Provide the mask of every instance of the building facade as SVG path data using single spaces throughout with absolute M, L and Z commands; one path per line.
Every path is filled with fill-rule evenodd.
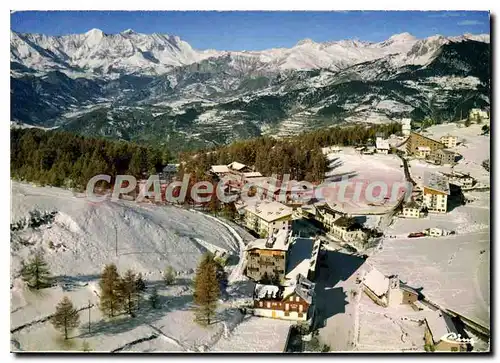
M 246 252 L 246 275 L 251 279 L 257 282 L 272 283 L 282 283 L 285 279 L 287 257 L 287 253 L 289 246 L 289 233 L 285 231 L 281 231 L 274 236 L 271 236 L 266 239 L 258 239 L 247 245 Z
M 424 146 L 419 146 L 416 151 L 415 156 L 420 159 L 425 159 L 430 156 L 431 151 L 430 147 Z
M 457 137 L 455 136 L 449 135 L 445 135 L 440 138 L 440 142 L 444 144 L 446 148 L 452 148 L 456 146 L 457 144 Z
M 445 165 L 454 165 L 455 163 L 455 156 L 456 154 L 452 151 L 444 149 L 437 149 L 431 156 L 434 161 L 436 164 Z
M 292 285 L 284 287 L 278 286 L 261 285 L 257 284 L 254 293 L 253 314 L 257 316 L 286 320 L 305 321 L 312 318 L 314 313 L 314 306 L 313 301 L 315 284 L 305 278 L 300 274 Z
M 425 136 L 414 132 L 411 132 L 406 144 L 406 148 L 407 154 L 412 155 L 417 154 L 417 147 L 429 147 L 431 152 L 433 152 L 436 150 L 446 147 L 440 142 Z
M 288 231 L 291 230 L 292 216 L 292 209 L 278 202 L 264 200 L 266 201 L 260 201 L 247 206 L 244 209 L 245 212 L 244 219 L 245 226 L 263 237 L 271 236 L 275 231 L 284 230 Z

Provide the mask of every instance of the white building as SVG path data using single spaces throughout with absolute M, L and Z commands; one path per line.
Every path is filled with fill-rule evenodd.
M 227 165 L 212 165 L 210 169 L 210 172 L 217 175 L 218 176 L 222 176 L 226 174 L 230 171 Z
M 335 238 L 341 241 L 350 243 L 355 242 L 360 242 L 366 240 L 368 234 L 363 230 L 362 226 L 358 223 L 352 218 L 345 216 L 336 219 L 329 227 L 329 234 Z
M 413 201 L 410 202 L 404 205 L 402 215 L 406 218 L 420 218 L 424 217 L 424 214 L 421 207 L 417 202 Z
M 448 179 L 451 185 L 452 184 L 459 186 L 464 189 L 471 188 L 476 184 L 476 179 L 471 176 L 470 175 L 470 174 L 461 173 L 461 172 L 454 171 L 451 173 L 446 173 L 442 172 L 443 175 L 448 178 Z
M 427 146 L 418 146 L 416 149 L 416 157 L 420 159 L 425 159 L 429 156 L 431 152 L 431 148 Z
M 403 295 L 399 285 L 399 279 L 397 275 L 387 277 L 375 268 L 374 268 L 363 277 L 363 284 L 367 293 L 373 300 L 378 302 L 385 306 L 392 306 L 401 304 L 403 300 Z
M 447 178 L 441 174 L 433 173 L 427 173 L 424 175 L 423 194 L 423 201 L 429 212 L 443 213 L 447 213 L 447 198 L 450 193 L 449 183 Z
M 489 115 L 487 111 L 482 110 L 478 108 L 473 108 L 475 109 L 471 109 L 469 113 L 469 119 L 471 119 L 473 121 L 478 119 L 478 118 L 482 120 L 489 119 Z
M 384 139 L 380 137 L 377 137 L 376 140 L 376 148 L 378 153 L 387 154 L 388 154 L 390 149 L 389 145 L 389 141 Z
M 411 119 L 409 118 L 404 118 L 401 120 L 402 128 L 402 132 L 403 136 L 409 136 L 411 132 Z
M 256 232 L 262 236 L 271 236 L 275 231 L 284 230 L 290 231 L 291 227 L 292 213 L 292 208 L 288 207 L 285 205 L 275 201 L 263 200 L 265 201 L 253 201 L 244 207 L 245 215 L 245 219 L 244 217 L 246 227 Z
M 457 137 L 449 134 L 448 134 L 444 136 L 441 136 L 440 141 L 442 143 L 447 146 L 445 147 L 447 148 L 452 148 L 456 146 L 457 144 Z

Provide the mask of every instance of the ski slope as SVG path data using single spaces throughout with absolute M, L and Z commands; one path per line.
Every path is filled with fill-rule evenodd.
M 12 182 L 12 203 L 11 222 L 24 218 L 33 210 L 57 212 L 54 222 L 35 229 L 29 228 L 13 233 L 13 240 L 22 239 L 30 242 L 28 247 L 12 242 L 14 246 L 20 246 L 19 250 L 12 248 L 12 258 L 11 269 L 14 276 L 22 258 L 26 258 L 35 251 L 40 250 L 44 254 L 53 274 L 73 276 L 99 274 L 106 263 L 115 263 L 122 272 L 129 267 L 146 275 L 158 275 L 168 264 L 178 271 L 188 272 L 195 268 L 201 255 L 207 250 L 207 246 L 234 254 L 239 254 L 240 246 L 233 234 L 223 225 L 209 217 L 173 206 L 155 206 L 123 201 L 95 203 L 76 196 L 72 192 L 53 187 L 40 187 Z M 50 242 L 60 248 L 49 248 Z

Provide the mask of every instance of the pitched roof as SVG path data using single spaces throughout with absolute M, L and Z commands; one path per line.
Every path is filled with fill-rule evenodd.
M 212 165 L 210 170 L 215 173 L 227 173 L 229 172 L 229 168 L 225 165 Z
M 364 285 L 374 292 L 379 297 L 387 293 L 389 285 L 389 279 L 379 271 L 374 268 L 364 276 L 363 281 Z
M 178 168 L 179 167 L 175 164 L 167 164 L 163 169 L 162 171 L 165 172 L 177 172 Z
M 449 316 L 438 309 L 437 311 L 431 311 L 427 312 L 425 319 L 432 335 L 435 343 L 439 342 L 439 340 L 450 333 L 457 333 L 457 329 Z
M 233 161 L 233 162 L 227 165 L 227 167 L 238 171 L 246 167 L 246 165 L 235 161 Z

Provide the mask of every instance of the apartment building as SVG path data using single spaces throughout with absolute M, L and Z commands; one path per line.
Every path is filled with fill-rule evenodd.
M 275 201 L 263 200 L 261 201 L 253 201 L 244 207 L 244 222 L 246 227 L 254 231 L 263 237 L 271 236 L 275 232 L 281 230 L 289 231 L 291 229 L 292 215 L 292 208 Z
M 415 132 L 411 132 L 406 144 L 406 148 L 407 154 L 412 155 L 417 154 L 417 147 L 429 147 L 431 153 L 436 150 L 441 149 L 446 146 L 440 142 Z
M 450 150 L 444 149 L 439 149 L 432 153 L 430 157 L 434 160 L 435 163 L 441 165 L 454 165 L 455 161 L 456 153 Z
M 434 173 L 427 173 L 424 175 L 423 194 L 423 203 L 427 208 L 429 212 L 442 213 L 447 213 L 447 199 L 450 194 L 450 189 L 448 179 L 444 176 L 440 174 Z
M 444 144 L 446 148 L 452 148 L 456 146 L 457 144 L 458 138 L 449 134 L 442 136 L 441 135 L 440 142 Z
M 246 248 L 246 258 L 247 262 L 246 271 L 246 275 L 253 280 L 257 282 L 281 284 L 285 281 L 285 277 L 287 258 L 287 253 L 290 245 L 291 237 L 288 230 L 280 230 L 279 232 L 264 239 L 258 239 L 248 244 Z

